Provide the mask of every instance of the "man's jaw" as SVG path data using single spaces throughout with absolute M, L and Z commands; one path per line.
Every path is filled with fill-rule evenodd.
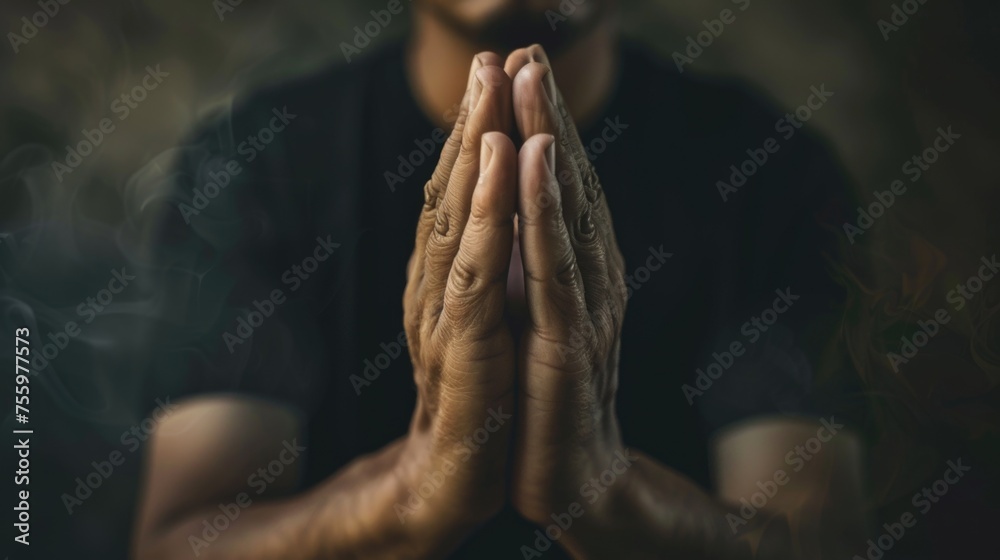
M 552 58 L 575 45 L 584 36 L 595 28 L 604 19 L 605 3 L 595 3 L 595 7 L 583 12 L 584 16 L 550 20 L 549 11 L 561 18 L 565 17 L 556 10 L 541 12 L 529 11 L 519 7 L 511 7 L 498 12 L 481 25 L 473 25 L 461 20 L 446 10 L 432 4 L 426 7 L 430 14 L 452 32 L 474 46 L 476 50 L 489 50 L 505 56 L 516 49 L 537 43 L 541 45 Z

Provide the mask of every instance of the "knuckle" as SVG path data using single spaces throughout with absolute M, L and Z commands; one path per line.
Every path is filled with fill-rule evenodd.
M 458 111 L 453 129 L 453 133 L 451 137 L 454 137 L 461 134 L 466 123 L 470 113 L 469 106 L 469 101 L 471 98 L 471 90 L 466 90 L 463 96 L 463 98 Z
M 422 310 L 418 312 L 420 322 L 419 327 L 420 336 L 425 340 L 430 340 L 443 310 L 443 301 L 439 298 L 431 301 L 427 301 L 421 306 Z
M 466 226 L 466 232 L 473 235 L 478 235 L 483 234 L 493 219 L 489 206 L 483 201 L 474 196 L 470 209 L 469 220 Z
M 478 163 L 479 153 L 478 145 L 479 139 L 473 134 L 466 133 L 462 135 L 461 142 L 461 146 L 458 159 L 459 165 L 468 166 Z
M 543 63 L 547 62 L 547 56 L 544 50 L 540 44 L 534 43 L 524 49 L 529 58 L 533 62 Z
M 451 227 L 451 221 L 447 212 L 438 212 L 435 221 L 433 228 L 427 240 L 427 252 L 429 257 L 433 258 L 443 252 L 452 245 L 457 236 L 457 228 Z
M 608 334 L 612 331 L 615 321 L 615 314 L 613 310 L 613 306 L 609 304 L 601 304 L 591 315 L 591 320 L 597 341 L 603 341 L 609 338 Z
M 559 260 L 559 264 L 555 271 L 555 275 L 553 279 L 558 286 L 562 288 L 577 288 L 577 277 L 579 273 L 578 267 L 576 261 L 567 250 L 567 254 Z
M 577 245 L 588 247 L 596 245 L 599 239 L 598 234 L 598 229 L 593 219 L 593 215 L 589 206 L 585 206 L 577 219 L 572 222 L 571 229 L 572 238 Z
M 565 154 L 571 155 L 576 153 L 574 142 L 579 143 L 579 139 L 575 136 L 566 121 L 570 118 L 567 107 L 562 103 L 558 103 L 557 107 L 560 117 L 558 124 L 559 133 L 558 140 L 561 148 Z
M 586 159 L 581 173 L 581 180 L 585 196 L 588 202 L 592 205 L 597 205 L 602 197 L 602 189 L 600 181 L 593 163 Z
M 453 263 L 449 279 L 452 289 L 452 295 L 463 299 L 470 295 L 481 291 L 486 283 L 486 279 L 476 272 L 475 268 L 469 260 L 460 253 Z
M 450 220 L 448 212 L 444 211 L 438 213 L 435 218 L 434 231 L 435 234 L 441 237 L 446 237 L 449 235 L 451 227 Z
M 558 171 L 557 181 L 560 189 L 561 188 L 569 189 L 578 182 L 578 172 L 571 168 L 563 168 Z
M 425 184 L 424 191 L 424 209 L 427 211 L 431 211 L 436 210 L 439 204 L 441 192 L 439 177 L 439 175 L 443 172 L 438 169 L 434 170 L 434 176 Z

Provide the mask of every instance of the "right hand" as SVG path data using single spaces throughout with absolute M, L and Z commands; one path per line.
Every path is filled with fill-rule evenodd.
M 404 494 L 395 509 L 404 523 L 425 536 L 442 530 L 453 533 L 456 527 L 468 532 L 497 513 L 505 502 L 505 477 L 514 403 L 515 353 L 513 339 L 504 319 L 507 274 L 513 243 L 513 220 L 517 197 L 517 153 L 508 135 L 513 127 L 511 81 L 502 68 L 503 60 L 493 53 L 482 53 L 474 60 L 460 114 L 432 177 L 425 187 L 426 201 L 418 225 L 415 248 L 408 265 L 404 303 L 405 327 L 419 398 L 397 468 Z

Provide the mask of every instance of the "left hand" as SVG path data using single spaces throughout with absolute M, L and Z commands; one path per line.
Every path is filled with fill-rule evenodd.
M 536 45 L 511 53 L 504 68 L 514 78 L 513 97 L 516 124 L 525 142 L 519 153 L 518 232 L 521 264 L 523 268 L 526 320 L 519 351 L 519 416 L 515 447 L 511 498 L 516 509 L 532 522 L 549 524 L 553 513 L 562 513 L 574 501 L 586 506 L 580 487 L 605 471 L 623 449 L 614 407 L 621 331 L 627 299 L 623 259 L 615 238 L 610 213 L 599 181 L 553 79 L 550 63 L 542 48 Z

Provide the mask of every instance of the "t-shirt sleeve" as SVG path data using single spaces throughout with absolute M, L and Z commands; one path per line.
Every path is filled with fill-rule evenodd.
M 282 200 L 279 168 L 284 145 L 276 138 L 264 154 L 242 140 L 273 116 L 267 113 L 257 116 L 251 107 L 235 113 L 229 110 L 202 127 L 178 153 L 174 169 L 157 188 L 158 194 L 145 212 L 152 217 L 145 231 L 144 248 L 155 292 L 156 326 L 148 341 L 146 391 L 150 398 L 170 396 L 174 400 L 203 393 L 237 393 L 278 401 L 301 410 L 309 408 L 317 391 L 317 375 L 303 359 L 302 346 L 323 347 L 316 338 L 315 314 L 291 271 L 295 256 L 335 251 L 334 244 L 319 238 L 312 247 L 290 238 L 289 229 L 275 222 Z
M 837 335 L 845 306 L 846 291 L 839 280 L 845 249 L 842 227 L 852 207 L 848 180 L 829 150 L 805 129 L 781 144 L 781 148 L 740 191 L 742 207 L 731 216 L 730 229 L 721 232 L 718 272 L 732 288 L 717 320 L 720 328 L 712 349 L 712 363 L 699 373 L 708 387 L 698 404 L 708 433 L 746 419 L 764 416 L 835 417 L 838 422 L 857 420 L 859 407 L 857 378 Z

